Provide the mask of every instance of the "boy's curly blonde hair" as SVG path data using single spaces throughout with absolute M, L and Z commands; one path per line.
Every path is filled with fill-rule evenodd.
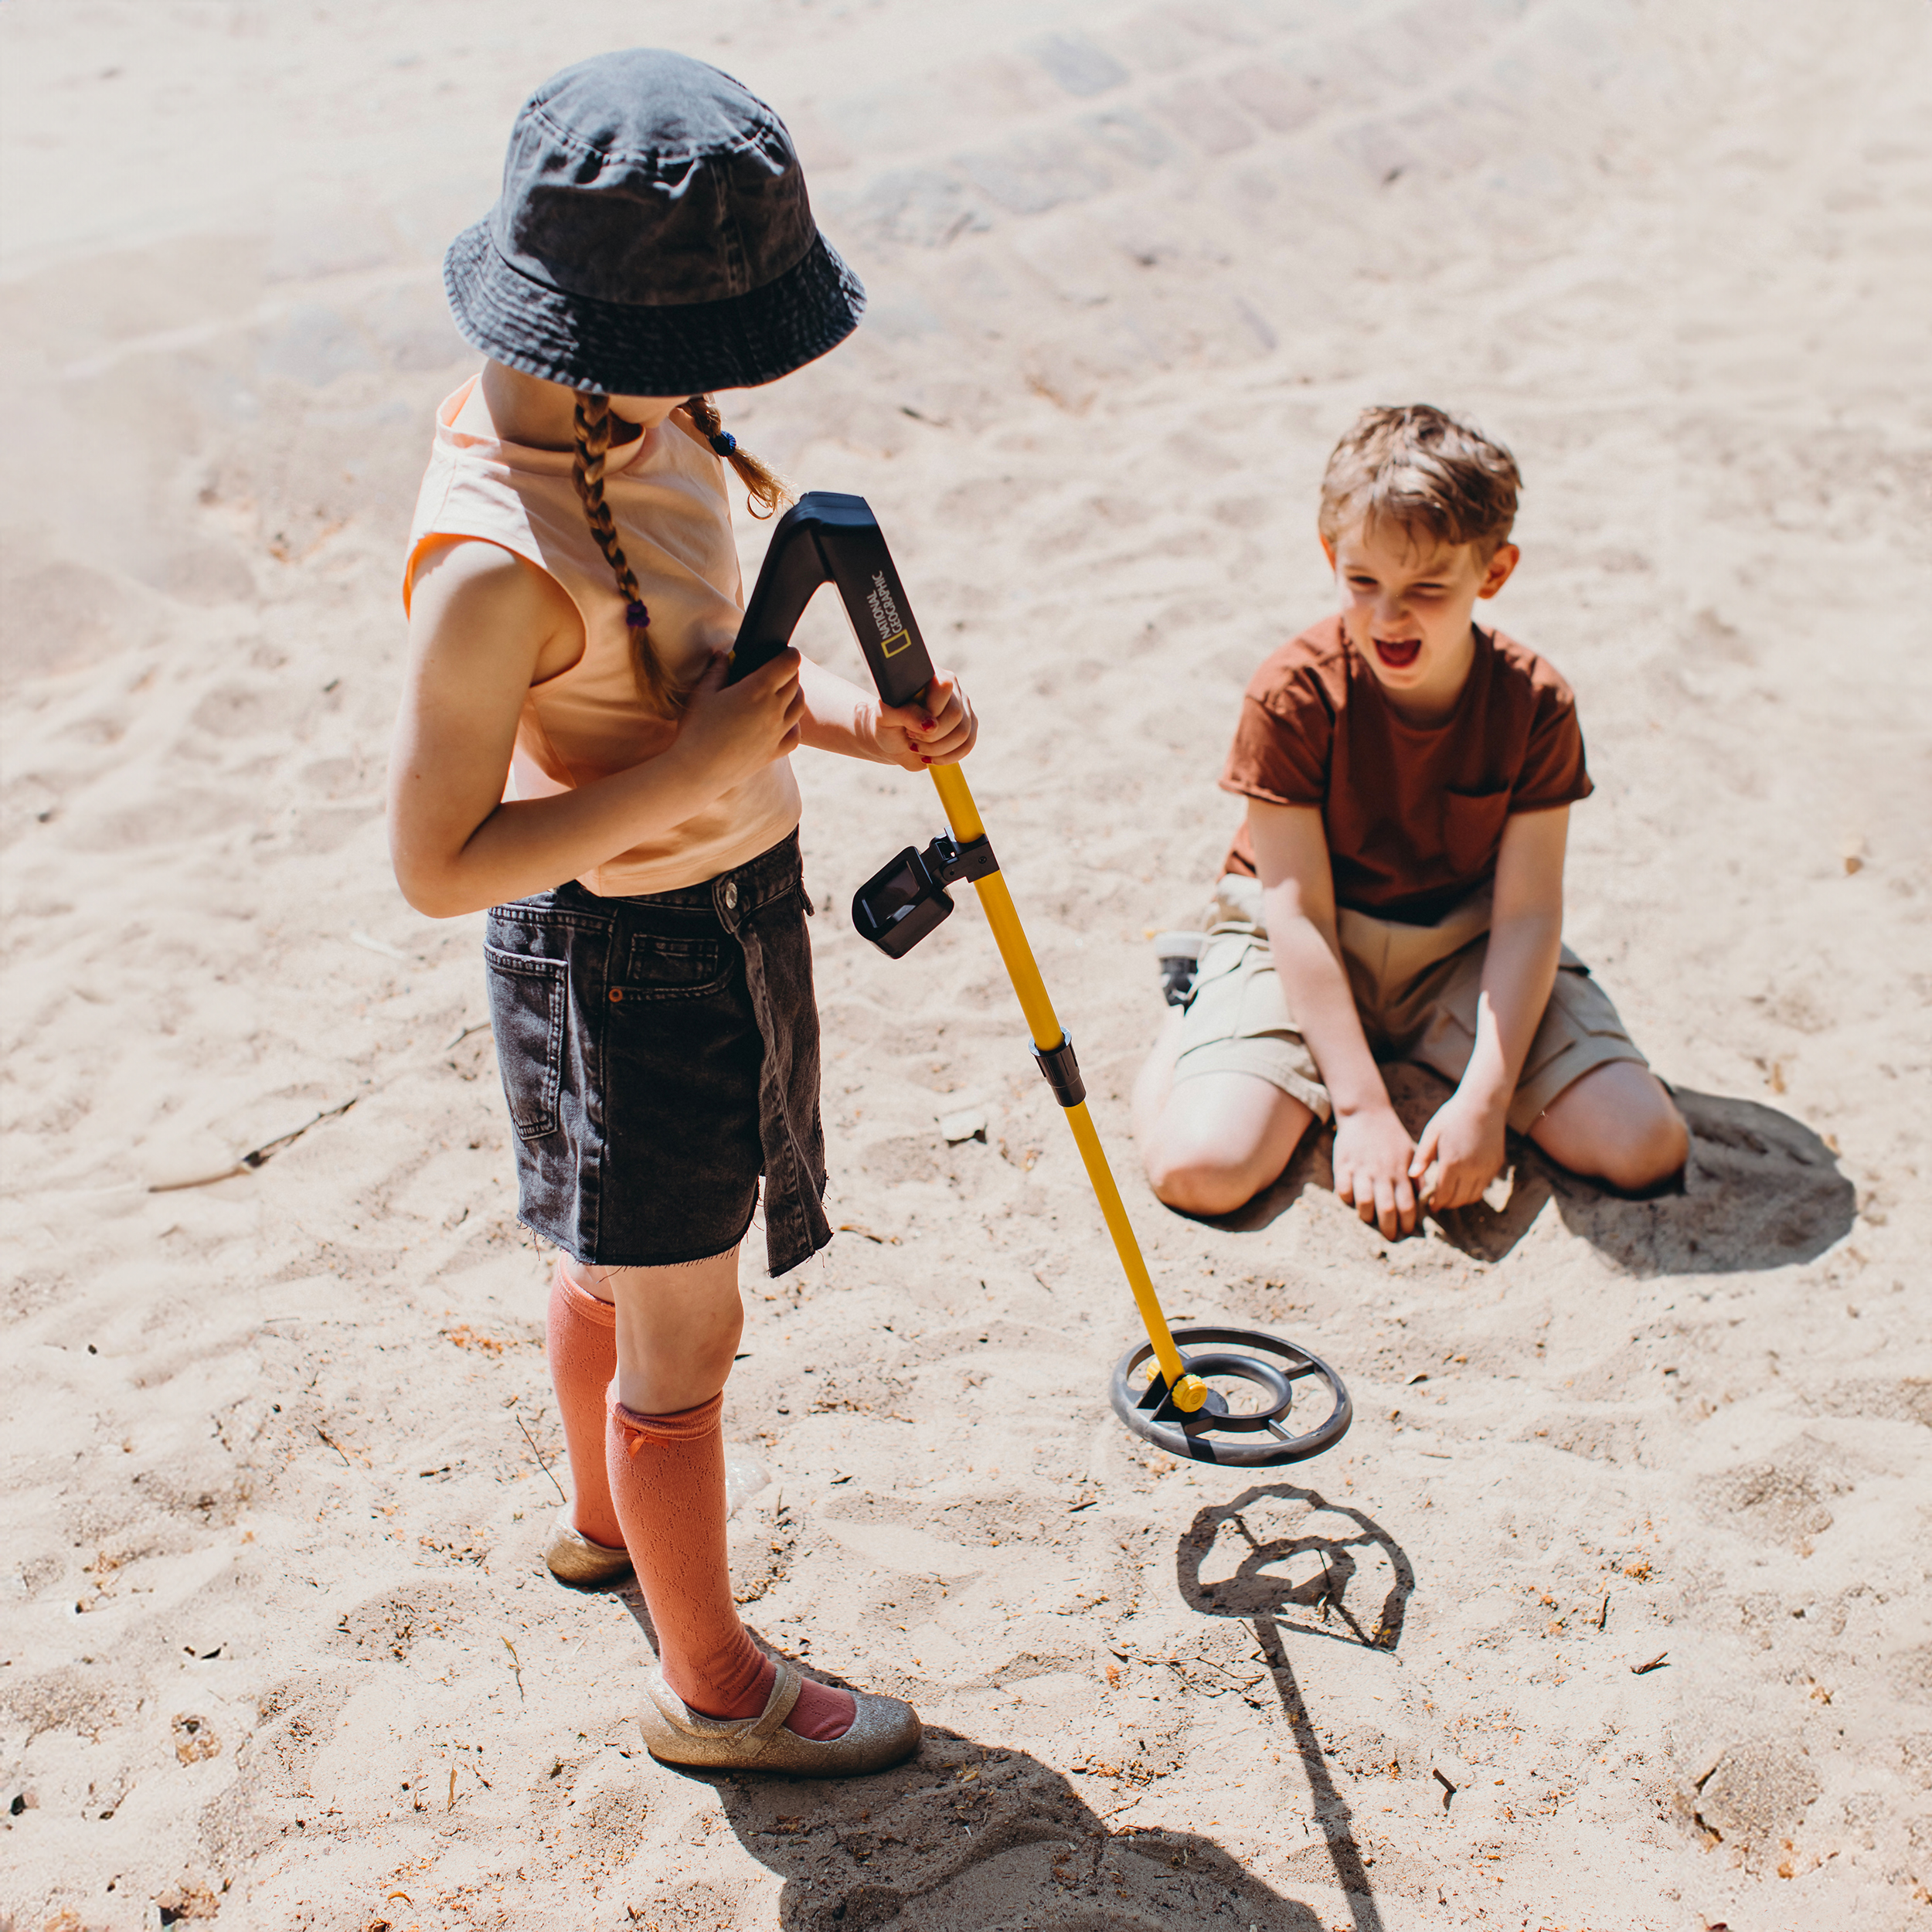
M 1366 409 L 1332 452 L 1322 478 L 1318 530 L 1331 547 L 1348 529 L 1390 521 L 1413 538 L 1425 533 L 1442 543 L 1475 545 L 1485 563 L 1510 536 L 1522 481 L 1511 453 L 1471 424 L 1431 405 Z

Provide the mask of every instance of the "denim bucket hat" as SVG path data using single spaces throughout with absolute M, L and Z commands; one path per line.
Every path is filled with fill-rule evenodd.
M 816 229 L 791 138 L 773 111 L 737 82 L 709 65 L 675 53 L 643 48 L 600 56 L 565 69 L 536 89 L 519 111 L 507 155 L 500 197 L 489 216 L 458 236 L 444 257 L 444 284 L 458 329 L 471 344 L 506 366 L 582 391 L 675 397 L 769 383 L 825 353 L 855 329 L 866 299 L 861 284 Z

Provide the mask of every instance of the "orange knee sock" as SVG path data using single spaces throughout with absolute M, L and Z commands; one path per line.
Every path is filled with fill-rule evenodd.
M 726 1494 L 720 1395 L 692 1409 L 665 1416 L 641 1416 L 612 1400 L 607 1444 L 609 1488 L 657 1634 L 662 1668 L 670 1687 L 694 1710 L 719 1719 L 755 1717 L 765 1708 L 776 1668 L 754 1645 L 738 1617 L 730 1591 L 726 1539 Z M 855 1713 L 851 1694 L 806 1680 L 785 1726 L 801 1736 L 825 1742 L 844 1734 Z
M 572 1282 L 560 1260 L 553 1276 L 548 1311 L 547 1355 L 565 1437 L 572 1481 L 571 1521 L 580 1535 L 609 1549 L 624 1544 L 624 1530 L 611 1500 L 605 1449 L 609 1389 L 616 1369 L 615 1308 Z

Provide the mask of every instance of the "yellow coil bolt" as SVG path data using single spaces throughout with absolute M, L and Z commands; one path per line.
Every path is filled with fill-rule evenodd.
M 1173 1387 L 1171 1399 L 1175 1406 L 1185 1413 L 1196 1412 L 1203 1405 L 1209 1392 L 1207 1384 L 1199 1376 L 1189 1373 L 1182 1376 Z

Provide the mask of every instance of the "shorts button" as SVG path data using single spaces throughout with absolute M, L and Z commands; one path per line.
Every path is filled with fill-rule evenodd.
M 623 992 L 621 988 L 614 987 L 610 989 L 609 998 L 612 1002 L 621 1002 L 623 998 Z
M 723 902 L 727 910 L 735 910 L 738 898 L 738 892 L 735 881 L 726 881 L 723 893 Z

